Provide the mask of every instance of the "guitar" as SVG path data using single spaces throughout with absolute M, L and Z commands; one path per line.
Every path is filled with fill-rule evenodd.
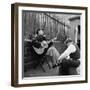
M 41 42 L 41 47 L 39 48 L 37 48 L 33 46 L 33 50 L 34 49 L 36 53 L 40 55 L 41 53 L 42 55 L 44 51 L 47 47 L 48 49 L 48 44 L 51 42 L 53 42 L 58 38 L 56 37 L 54 38 L 49 41 L 45 41 L 45 40 Z M 25 39 L 26 40 L 24 41 L 31 42 L 33 41 L 29 39 Z
M 41 47 L 39 48 L 37 48 L 33 46 L 34 49 L 36 53 L 40 55 L 41 54 L 43 54 L 45 49 L 48 48 L 48 44 L 51 42 L 54 42 L 57 38 L 56 37 L 54 38 L 49 41 L 42 41 L 41 43 Z

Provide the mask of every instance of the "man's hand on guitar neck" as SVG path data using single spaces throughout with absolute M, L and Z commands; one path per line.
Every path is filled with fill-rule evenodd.
M 50 41 L 55 42 L 53 41 L 57 40 L 57 37 L 54 38 Z

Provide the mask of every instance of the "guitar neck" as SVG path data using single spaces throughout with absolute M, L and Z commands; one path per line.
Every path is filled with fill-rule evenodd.
M 53 42 L 58 38 L 56 37 L 52 39 L 48 41 L 46 42 L 48 43 Z
M 46 42 L 49 44 L 50 42 L 54 42 L 57 38 L 56 37 L 52 39 Z M 27 42 L 32 42 L 32 40 L 28 39 L 23 40 Z

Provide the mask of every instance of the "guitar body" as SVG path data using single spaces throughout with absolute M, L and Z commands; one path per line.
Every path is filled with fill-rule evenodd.
M 33 47 L 36 53 L 40 55 L 44 53 L 44 49 L 46 48 L 39 48 Z
M 39 54 L 39 55 L 44 53 L 45 48 L 48 48 L 48 43 L 46 41 L 42 41 L 41 43 L 42 47 L 39 48 L 33 47 L 36 53 Z

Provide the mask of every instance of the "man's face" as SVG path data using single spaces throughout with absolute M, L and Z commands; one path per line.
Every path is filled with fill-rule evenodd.
M 39 35 L 43 35 L 44 34 L 43 30 L 40 30 L 38 33 Z

